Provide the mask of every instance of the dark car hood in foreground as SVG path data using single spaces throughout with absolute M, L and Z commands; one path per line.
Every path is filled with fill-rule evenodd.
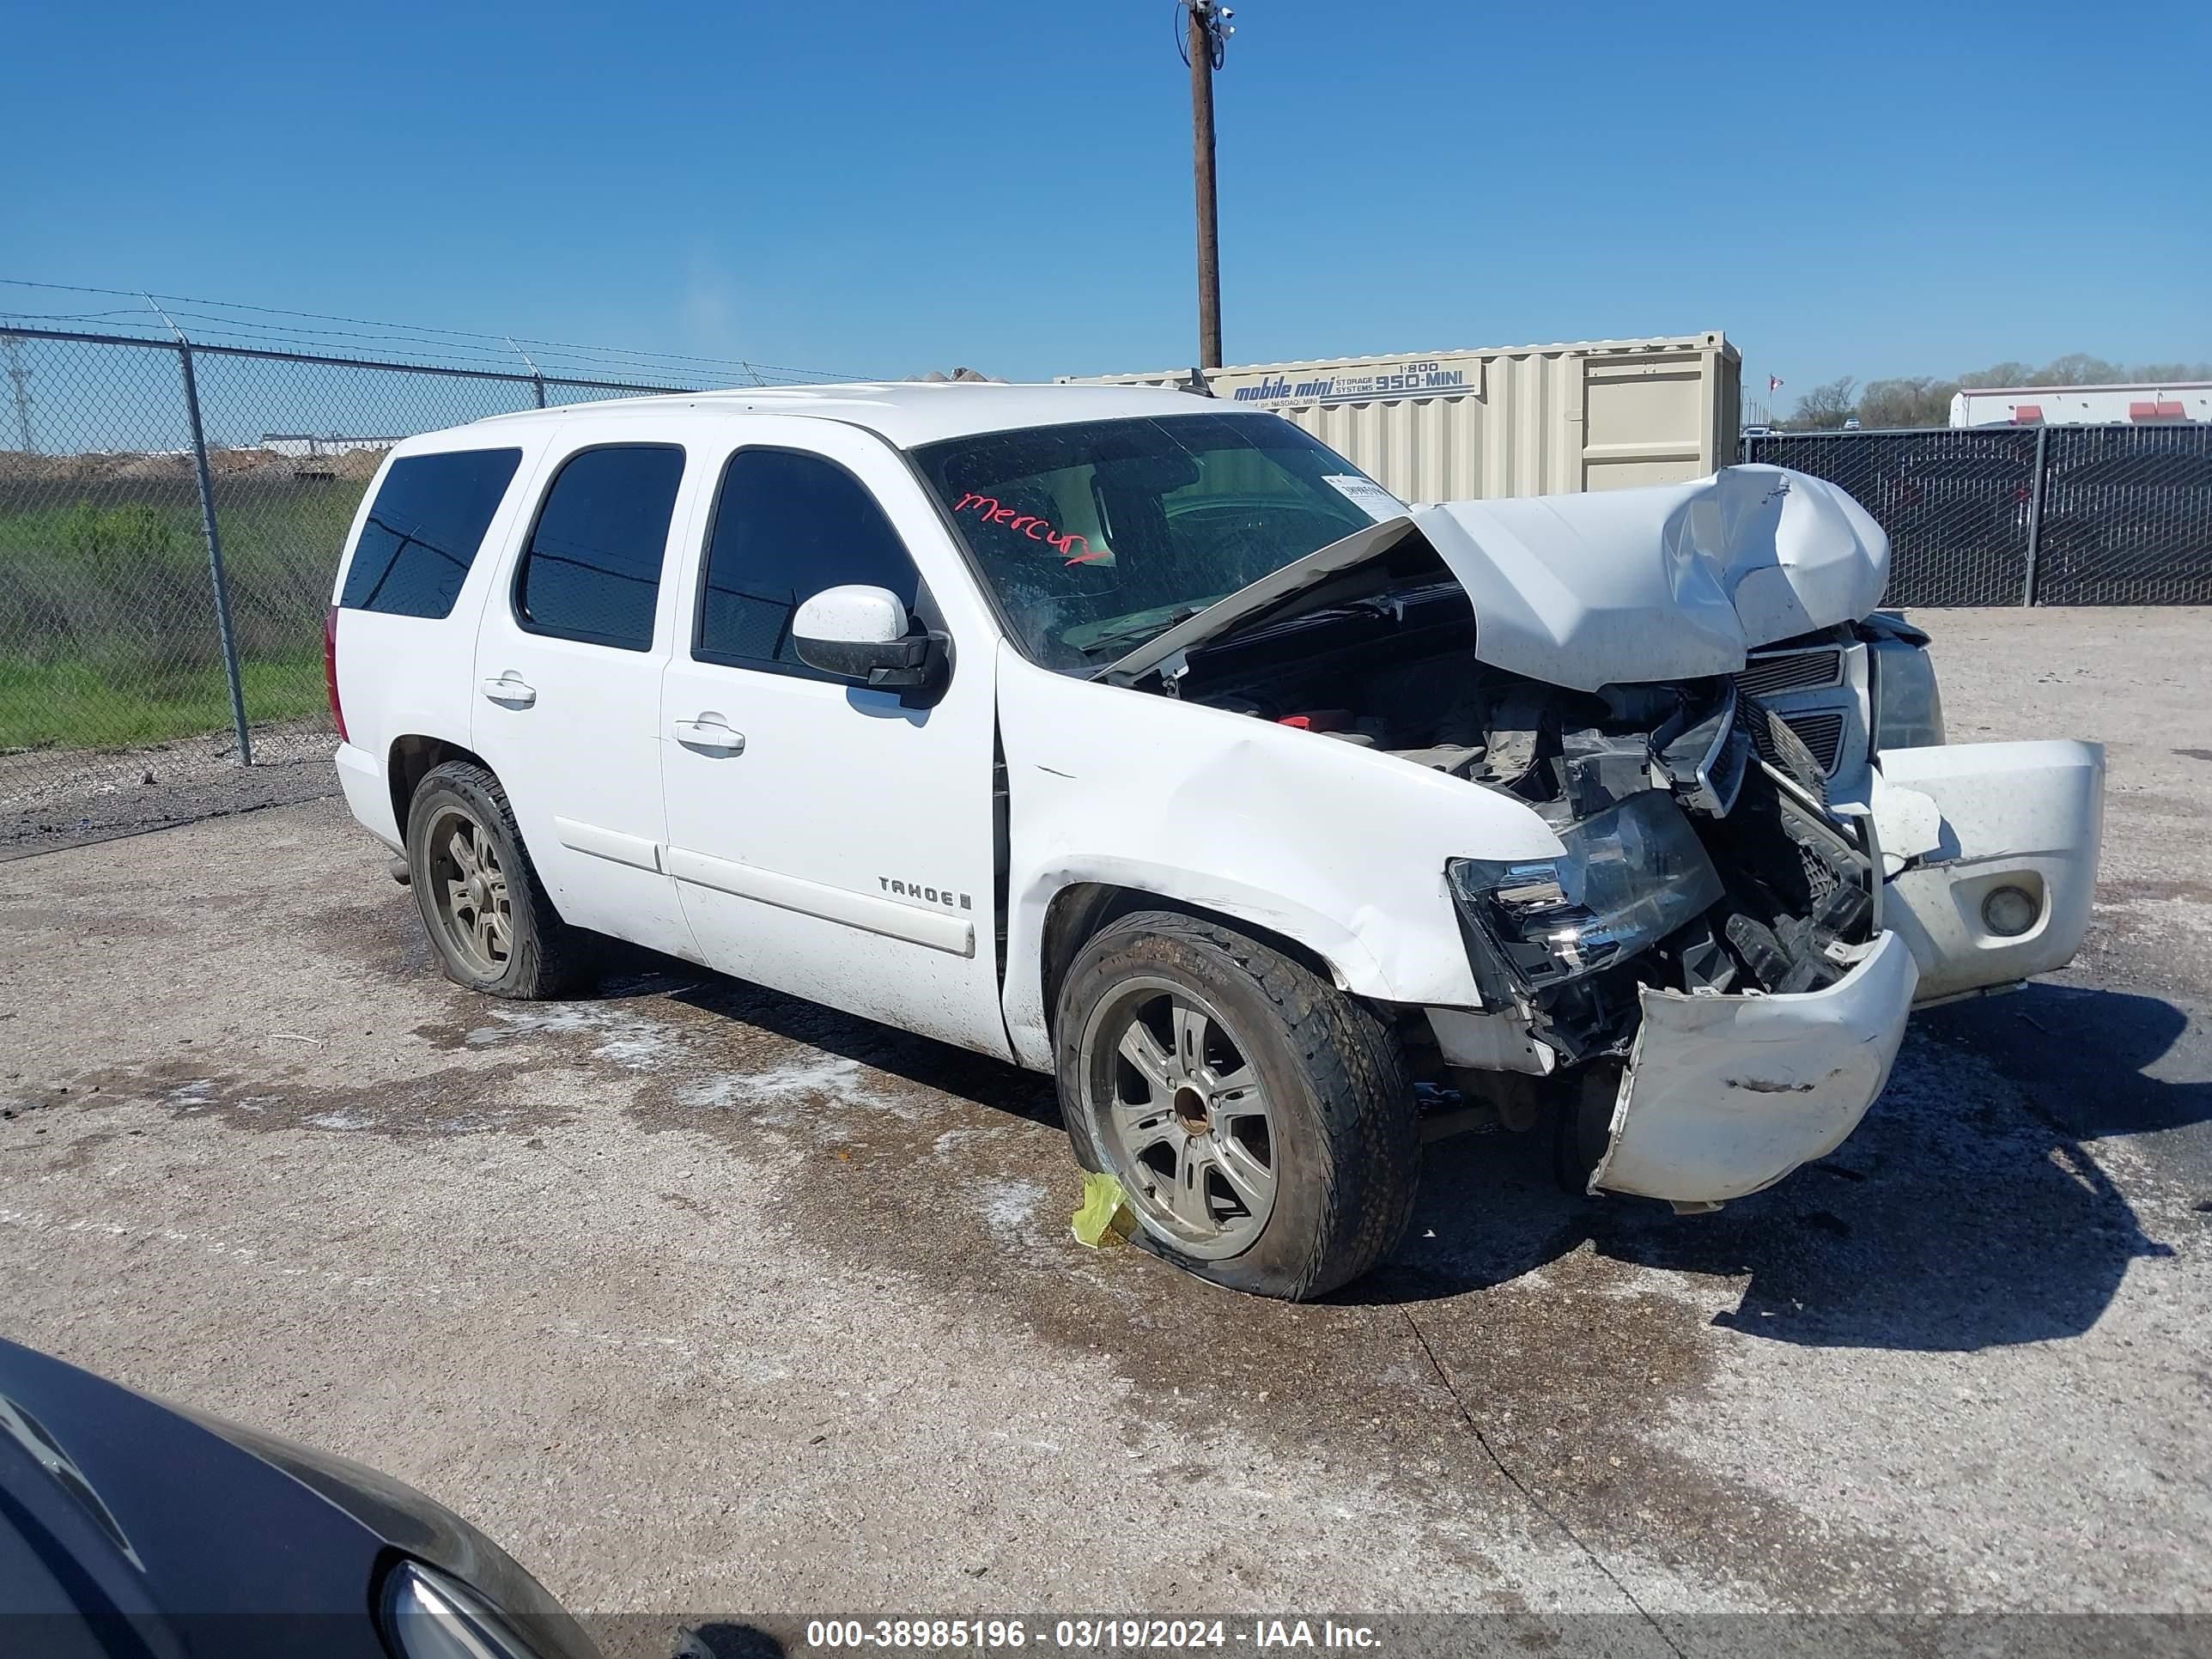
M 38 1632 L 28 1650 L 60 1656 L 315 1656 L 389 1659 L 373 1621 L 372 1598 L 384 1570 L 401 1555 L 423 1560 L 470 1583 L 514 1618 L 550 1659 L 593 1655 L 592 1644 L 528 1574 L 471 1524 L 409 1487 L 364 1466 L 152 1400 L 46 1356 L 0 1340 L 0 1626 Z

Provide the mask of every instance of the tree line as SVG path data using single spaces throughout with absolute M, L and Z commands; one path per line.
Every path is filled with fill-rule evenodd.
M 2006 362 L 1949 379 L 1925 376 L 1898 377 L 1861 384 L 1850 375 L 1813 387 L 1801 396 L 1787 424 L 1792 429 L 1838 429 L 1854 418 L 1865 428 L 1945 426 L 1948 422 L 1951 398 L 1961 389 L 1998 386 L 2031 386 L 2212 380 L 2212 362 L 2123 365 L 2082 353 L 2069 353 L 2039 368 L 2018 362 Z

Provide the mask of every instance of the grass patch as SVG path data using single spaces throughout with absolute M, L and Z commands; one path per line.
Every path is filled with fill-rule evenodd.
M 86 661 L 32 663 L 0 659 L 0 751 L 33 748 L 98 749 L 127 748 L 229 730 L 232 719 L 227 684 L 221 666 L 136 672 L 121 681 Z M 241 664 L 242 690 L 249 721 L 257 724 L 319 714 L 328 707 L 319 651 L 300 658 L 248 660 Z
M 40 748 L 120 749 L 225 731 L 232 725 L 203 532 L 188 473 L 105 477 L 83 481 L 26 479 L 0 487 L 0 752 Z M 360 479 L 297 479 L 272 468 L 217 480 L 217 510 L 248 719 L 256 723 L 312 716 L 325 708 L 321 629 L 339 545 L 363 487 Z

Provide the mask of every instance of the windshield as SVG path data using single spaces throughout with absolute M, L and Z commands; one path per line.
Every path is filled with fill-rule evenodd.
M 1403 509 L 1355 468 L 1289 422 L 1271 414 L 1240 412 L 1179 415 L 1018 429 L 938 442 L 912 452 L 927 483 L 950 514 L 1027 655 L 1060 672 L 1090 672 L 1217 600 L 1321 548 Z

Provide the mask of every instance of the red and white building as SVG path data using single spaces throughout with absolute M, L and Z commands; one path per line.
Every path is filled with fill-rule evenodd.
M 2160 385 L 2138 384 L 1965 389 L 1951 399 L 1948 423 L 1954 428 L 2002 425 L 2212 422 L 2212 380 Z

